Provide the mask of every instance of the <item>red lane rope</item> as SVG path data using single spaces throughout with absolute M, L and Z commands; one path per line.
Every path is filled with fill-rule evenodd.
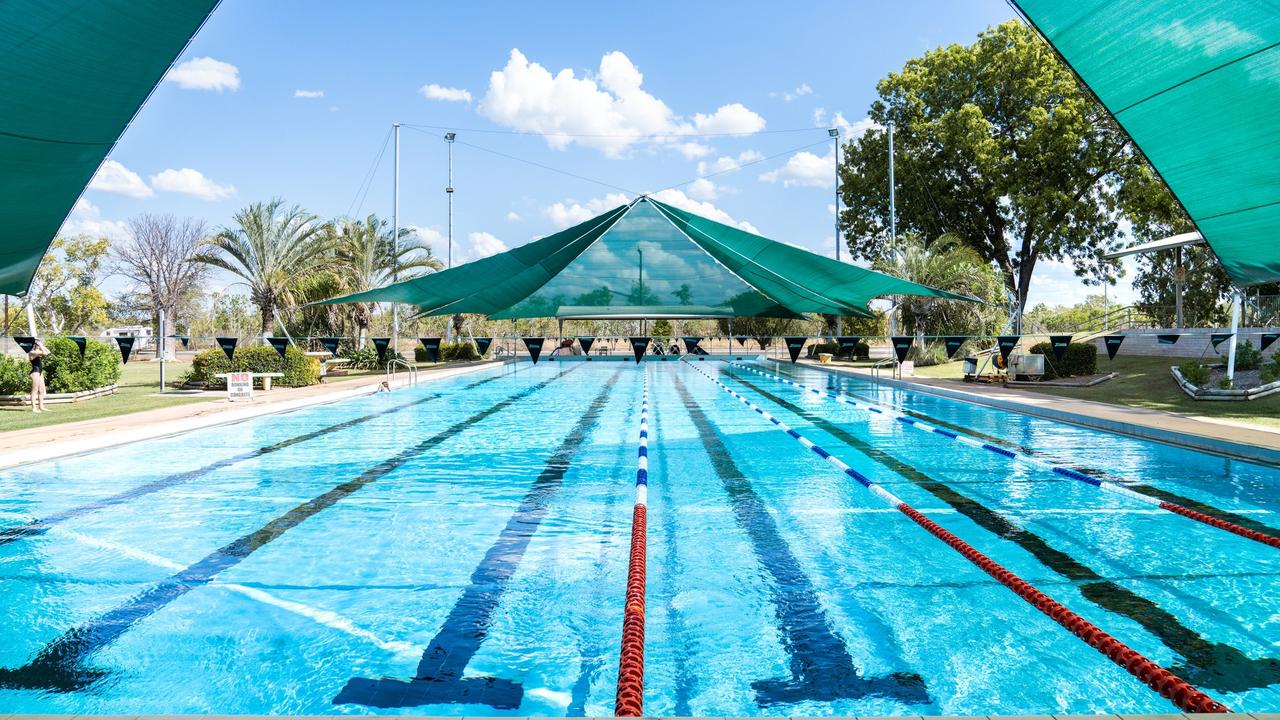
M 643 715 L 643 689 L 644 665 L 647 513 L 648 460 L 648 441 L 649 435 L 647 373 L 643 385 L 637 458 L 636 487 L 636 501 L 633 509 L 629 567 L 624 607 L 623 626 L 615 706 L 615 717 L 639 717 Z
M 1238 535 L 1275 548 L 1280 548 L 1280 537 L 1275 536 L 1246 528 L 1234 523 L 1216 518 L 1181 505 L 1165 501 L 1160 501 L 1159 506 L 1171 512 Z
M 813 452 L 895 508 L 1036 608 L 1185 712 L 1196 713 L 1231 713 L 1230 709 L 1094 625 L 991 559 L 909 505 L 877 483 L 820 447 L 762 408 L 694 365 L 690 364 L 693 369 Z

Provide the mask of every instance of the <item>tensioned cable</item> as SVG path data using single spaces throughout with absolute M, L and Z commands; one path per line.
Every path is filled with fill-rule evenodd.
M 526 164 L 556 173 L 623 192 L 631 196 L 640 195 L 636 191 L 596 179 L 502 152 L 464 141 L 454 139 L 455 144 L 462 145 L 508 159 Z M 401 125 L 424 134 L 433 136 L 433 134 L 409 125 Z
M 756 135 L 781 134 L 822 131 L 826 133 L 826 128 L 805 127 L 747 132 L 672 132 L 644 134 L 613 134 L 575 133 L 555 131 L 523 131 L 468 128 L 452 126 L 441 126 L 422 124 L 401 124 L 405 127 L 451 132 L 460 132 L 553 138 L 557 137 L 572 138 L 633 139 L 637 140 L 652 139 L 667 139 L 676 140 L 692 137 L 747 137 Z
M 854 469 L 771 414 L 693 364 L 685 362 L 689 367 L 787 434 L 803 446 L 866 488 L 873 494 L 953 549 L 973 564 L 1133 676 L 1184 711 L 1191 713 L 1231 713 L 1226 706 L 1164 668 L 1036 588 L 893 494 L 883 486 Z
M 909 416 L 893 408 L 878 404 L 859 401 L 848 396 L 805 385 L 776 374 L 753 367 L 744 363 L 728 362 L 727 364 L 843 404 L 847 404 L 870 413 L 880 414 L 917 429 L 944 437 L 952 441 L 984 450 L 1007 459 L 1016 461 L 1097 487 L 1102 490 L 1150 505 L 1275 548 L 1280 548 L 1280 537 L 1252 530 L 1228 521 L 1222 520 L 1181 505 L 1138 493 L 1114 482 L 1093 477 L 1071 468 L 992 444 L 964 434 L 941 428 Z
M 365 199 L 371 187 L 373 178 L 384 154 L 393 131 L 389 128 L 382 142 L 379 150 L 369 169 L 364 175 L 361 182 L 358 186 L 351 202 L 348 207 L 347 215 L 351 217 L 352 209 L 356 207 L 357 198 L 359 198 L 359 207 L 357 214 L 362 210 Z
M 826 139 L 796 147 L 765 157 L 738 164 L 733 167 L 699 176 L 676 184 L 667 186 L 651 194 L 681 187 L 693 183 L 700 179 L 718 176 L 734 172 L 746 167 L 766 162 L 810 148 L 826 144 L 830 139 Z

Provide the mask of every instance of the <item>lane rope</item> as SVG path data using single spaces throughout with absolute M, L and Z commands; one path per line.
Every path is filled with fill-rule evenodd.
M 646 564 L 649 415 L 648 377 L 644 372 L 637 457 L 636 488 L 633 510 L 629 565 L 626 590 L 615 709 L 615 717 L 639 717 L 643 715 L 643 687 L 644 665 Z
M 973 447 L 1044 470 L 1097 487 L 1102 490 L 1161 509 L 1275 548 L 1280 548 L 1280 537 L 1250 529 L 1229 521 L 1217 518 L 1181 505 L 1139 493 L 1111 481 L 1099 479 L 1065 466 L 989 443 L 967 435 L 935 426 L 888 407 L 859 401 L 848 396 L 805 385 L 776 374 L 742 363 L 729 361 L 729 365 L 784 383 L 814 394 L 873 413 L 892 418 L 903 424 Z
M 743 396 L 691 363 L 685 363 L 690 367 L 848 476 L 853 479 L 959 553 L 972 563 L 1089 645 L 1185 712 L 1198 713 L 1231 713 L 1227 707 L 1102 630 L 991 559 L 897 497 L 880 485 L 843 462 Z

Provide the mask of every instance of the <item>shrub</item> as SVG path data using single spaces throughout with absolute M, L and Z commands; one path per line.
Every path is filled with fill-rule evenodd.
M 941 364 L 947 362 L 947 357 L 945 347 L 942 343 L 929 343 L 927 342 L 922 345 L 917 345 L 913 344 L 908 354 L 908 359 L 914 362 L 917 367 L 926 367 Z
M 352 369 L 371 370 L 381 369 L 382 365 L 379 362 L 378 353 L 375 347 L 370 345 L 360 348 L 345 346 L 340 349 L 339 356 L 352 361 L 348 366 Z
M 1201 364 L 1197 361 L 1188 361 L 1179 365 L 1178 368 L 1183 378 L 1188 382 L 1197 387 L 1201 387 L 1205 385 L 1209 382 L 1209 369 Z
M 246 371 L 256 373 L 281 372 L 285 376 L 275 379 L 274 383 L 291 388 L 319 383 L 320 362 L 317 358 L 307 356 L 300 350 L 291 346 L 286 349 L 286 356 L 282 359 L 273 347 L 266 346 L 236 349 L 233 361 L 229 361 L 222 349 L 214 348 L 197 353 L 193 358 L 191 371 L 183 378 L 183 382 L 199 382 L 214 386 L 225 386 L 225 379 L 214 377 L 221 373 Z
M 67 338 L 52 338 L 45 344 L 51 352 L 44 360 L 46 386 L 49 393 L 73 393 L 96 389 L 114 384 L 120 379 L 121 367 L 117 354 L 109 344 L 87 339 L 85 355 L 81 358 L 78 346 Z M 24 394 L 30 392 L 30 363 L 26 358 L 0 357 L 0 394 Z
M 818 353 L 830 353 L 834 356 L 838 357 L 842 357 L 838 342 L 819 342 L 806 347 L 807 357 L 812 358 L 816 357 Z M 852 359 L 865 360 L 869 358 L 869 346 L 866 342 L 859 341 L 855 346 L 852 352 Z
M 1218 385 L 1218 389 L 1223 390 L 1230 390 L 1234 387 L 1231 378 L 1224 377 L 1219 380 Z
M 473 343 L 469 341 L 458 341 L 451 343 L 442 343 L 440 350 L 441 360 L 445 362 L 460 361 L 472 361 L 481 359 Z
M 1097 346 L 1091 343 L 1069 343 L 1062 361 L 1058 361 L 1049 342 L 1042 342 L 1031 347 L 1030 352 L 1034 354 L 1040 354 L 1045 356 L 1043 380 L 1050 380 L 1061 377 L 1082 376 L 1097 374 Z
M 1263 360 L 1263 352 L 1255 347 L 1250 340 L 1246 340 L 1241 344 L 1237 345 L 1236 351 L 1235 366 L 1235 370 L 1253 370 L 1261 367 Z
M 1275 353 L 1267 364 L 1263 365 L 1260 372 L 1260 377 L 1262 384 L 1268 384 L 1273 382 L 1280 381 L 1280 353 Z

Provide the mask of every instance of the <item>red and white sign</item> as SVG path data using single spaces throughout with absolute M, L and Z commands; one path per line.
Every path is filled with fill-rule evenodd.
M 239 400 L 252 400 L 252 374 L 249 372 L 233 372 L 227 374 L 227 393 L 228 399 L 232 401 Z

